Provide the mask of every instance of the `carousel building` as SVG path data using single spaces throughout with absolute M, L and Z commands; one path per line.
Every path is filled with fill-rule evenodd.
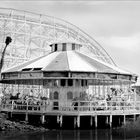
M 48 55 L 43 56 L 7 70 L 2 73 L 2 79 L 3 89 L 2 91 L 4 95 L 9 95 L 16 96 L 18 93 L 18 98 L 14 99 L 15 100 L 9 98 L 12 102 L 8 101 L 8 97 L 3 106 L 3 111 L 11 111 L 14 113 L 26 113 L 26 120 L 28 114 L 38 114 L 43 115 L 43 117 L 51 115 L 57 116 L 57 121 L 60 121 L 63 125 L 62 116 L 76 116 L 76 123 L 79 128 L 80 126 L 80 116 L 89 116 L 93 117 L 103 115 L 107 116 L 118 115 L 122 115 L 134 114 L 138 113 L 135 107 L 136 96 L 134 91 L 131 88 L 131 84 L 136 82 L 137 76 L 130 73 L 122 70 L 116 67 L 102 62 L 84 54 L 77 51 L 82 47 L 82 45 L 74 42 L 66 42 L 55 43 L 50 45 L 52 52 Z M 43 122 L 46 120 L 42 120 Z M 97 121 L 96 126 L 97 128 Z
M 86 44 L 75 39 L 64 39 L 64 42 L 62 39 L 49 44 L 50 49 L 50 53 L 36 58 L 23 63 L 13 67 L 3 70 L 1 74 L 1 92 L 3 95 L 1 103 L 1 111 L 4 112 L 10 113 L 13 115 L 23 115 L 25 120 L 28 121 L 30 116 L 41 116 L 41 122 L 44 123 L 56 124 L 60 127 L 66 126 L 66 125 L 71 123 L 73 127 L 81 127 L 87 125 L 91 127 L 97 127 L 101 124 L 103 125 L 105 124 L 111 127 L 114 125 L 120 125 L 125 122 L 128 116 L 133 116 L 134 120 L 140 113 L 140 104 L 137 100 L 137 95 L 135 91 L 132 86 L 137 80 L 137 75 L 131 73 L 123 70 L 117 67 L 113 62 L 111 58 L 108 62 L 98 58 L 93 55 L 88 54 L 83 48 L 87 48 Z M 102 53 L 102 57 L 106 57 Z

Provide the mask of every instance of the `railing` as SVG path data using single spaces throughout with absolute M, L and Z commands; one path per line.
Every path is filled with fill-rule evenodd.
M 56 112 L 68 112 L 66 113 L 76 112 L 91 113 L 100 112 L 104 113 L 109 112 L 114 112 L 112 113 L 119 112 L 128 112 L 132 113 L 133 112 L 137 113 L 139 112 L 140 114 L 140 101 L 128 101 L 130 102 L 122 101 L 85 101 L 75 101 L 71 102 L 71 106 L 70 104 L 60 105 L 53 105 L 53 101 L 51 99 L 51 102 L 46 101 L 42 102 L 38 102 L 34 104 L 32 102 L 32 104 L 28 102 L 19 100 L 7 100 L 6 102 L 2 102 L 1 105 L 1 111 L 14 112 L 30 112 L 39 113 Z

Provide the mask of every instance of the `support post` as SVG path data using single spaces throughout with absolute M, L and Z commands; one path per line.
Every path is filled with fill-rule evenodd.
M 76 117 L 74 115 L 74 128 L 76 128 Z
M 118 121 L 120 127 L 121 124 L 121 119 L 119 115 L 119 123 Z
M 11 108 L 13 112 L 14 109 L 14 100 L 12 100 L 12 105 Z
M 25 121 L 28 122 L 28 113 L 26 113 L 25 116 Z
M 124 122 L 123 122 L 125 126 L 126 122 L 126 116 L 124 114 Z
M 77 126 L 79 129 L 80 125 L 80 116 L 77 116 Z
M 134 114 L 134 123 L 136 120 L 136 114 Z
M 109 125 L 110 123 L 110 129 L 112 126 L 112 115 L 110 115 L 110 120 Z
M 137 98 L 136 94 L 136 90 L 135 88 L 134 95 L 135 93 L 134 105 L 134 109 L 136 109 L 136 103 L 137 99 L 135 98 Z
M 91 115 L 90 121 L 90 125 L 92 128 L 93 122 L 93 117 Z
M 59 115 L 57 115 L 57 122 L 59 125 Z
M 108 126 L 109 122 L 109 116 L 106 116 L 106 123 Z
M 41 116 L 41 123 L 44 124 L 45 122 L 45 115 L 43 113 Z
M 63 116 L 61 115 L 59 120 L 60 122 L 60 127 L 62 127 L 63 123 Z
M 26 112 L 25 117 L 25 121 L 28 122 L 28 100 L 26 103 Z
M 98 126 L 98 119 L 96 114 L 95 116 L 95 128 L 99 127 Z

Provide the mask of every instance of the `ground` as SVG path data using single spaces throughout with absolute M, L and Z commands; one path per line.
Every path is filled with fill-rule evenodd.
M 43 127 L 41 126 L 36 127 L 38 126 L 29 125 L 27 122 L 23 121 L 11 121 L 6 118 L 6 114 L 2 113 L 0 113 L 0 131 L 27 131 L 25 132 L 30 131 L 44 131 L 48 130 Z

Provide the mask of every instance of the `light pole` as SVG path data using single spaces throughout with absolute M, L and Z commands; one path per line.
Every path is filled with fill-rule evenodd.
M 0 63 L 0 79 L 1 77 L 1 72 L 4 62 L 4 58 L 6 49 L 8 45 L 12 42 L 12 38 L 9 36 L 7 36 L 5 42 L 5 46 L 2 52 Z

